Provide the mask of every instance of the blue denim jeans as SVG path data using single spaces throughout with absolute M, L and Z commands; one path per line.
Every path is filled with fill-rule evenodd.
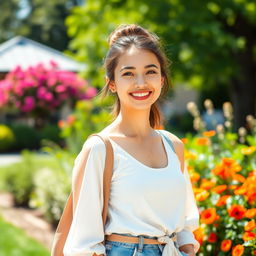
M 134 243 L 130 243 L 111 241 L 107 240 L 105 241 L 106 255 L 109 256 L 161 256 L 164 246 L 164 244 L 144 244 L 143 241 L 143 237 L 146 238 L 157 238 L 155 237 L 147 236 L 143 235 L 145 236 L 139 236 L 140 240 L 140 242 L 136 244 Z M 181 252 L 181 255 L 187 256 L 188 254 Z M 125 234 L 121 234 L 127 236 L 131 236 L 133 235 Z

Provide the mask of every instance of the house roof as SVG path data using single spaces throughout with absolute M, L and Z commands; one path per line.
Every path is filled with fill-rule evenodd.
M 67 56 L 61 52 L 37 42 L 21 36 L 17 36 L 1 44 L 0 45 L 0 72 L 8 72 L 14 69 L 18 65 L 24 68 L 35 65 L 42 62 L 45 66 L 49 66 L 51 60 L 58 64 L 58 68 L 62 70 L 79 71 L 85 68 L 85 65 L 77 62 L 71 58 Z

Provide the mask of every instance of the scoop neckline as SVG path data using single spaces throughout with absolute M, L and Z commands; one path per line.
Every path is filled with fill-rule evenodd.
M 109 139 L 122 151 L 129 157 L 143 167 L 147 169 L 149 169 L 155 171 L 160 171 L 168 169 L 170 166 L 170 159 L 168 149 L 168 147 L 165 140 L 164 136 L 158 130 L 154 130 L 159 134 L 160 134 L 164 147 L 165 151 L 167 155 L 167 160 L 168 162 L 166 166 L 161 168 L 156 168 L 150 167 L 144 164 L 138 160 L 130 154 L 120 146 L 120 145 L 110 138 Z

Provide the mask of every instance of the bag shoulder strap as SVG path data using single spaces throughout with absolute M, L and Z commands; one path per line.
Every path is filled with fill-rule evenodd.
M 102 133 L 98 133 L 90 135 L 91 136 L 99 136 L 103 141 L 105 143 L 106 149 L 105 165 L 103 177 L 103 208 L 102 215 L 103 223 L 105 226 L 107 218 L 108 206 L 110 196 L 110 192 L 111 182 L 113 171 L 114 155 L 112 145 L 110 141 L 109 140 L 108 136 Z

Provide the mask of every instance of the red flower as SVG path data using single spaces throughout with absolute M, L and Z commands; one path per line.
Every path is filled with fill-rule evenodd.
M 232 205 L 228 210 L 229 215 L 237 220 L 239 220 L 243 218 L 245 214 L 246 210 L 243 206 L 239 205 Z
M 216 233 L 212 233 L 214 232 L 210 233 L 209 237 L 208 238 L 208 242 L 213 243 L 215 243 L 217 241 L 217 237 Z
M 226 252 L 230 250 L 232 244 L 231 240 L 227 239 L 229 240 L 223 240 L 221 243 L 221 251 Z

